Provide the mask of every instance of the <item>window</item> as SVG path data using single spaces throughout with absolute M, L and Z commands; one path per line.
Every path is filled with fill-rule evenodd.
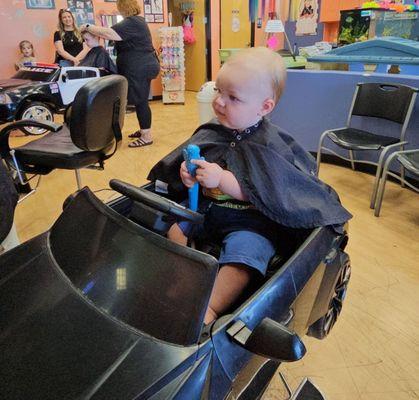
M 68 70 L 66 71 L 67 77 L 70 80 L 80 79 L 83 79 L 83 70 Z
M 85 73 L 85 78 L 93 78 L 97 76 L 96 71 L 90 70 L 86 70 Z

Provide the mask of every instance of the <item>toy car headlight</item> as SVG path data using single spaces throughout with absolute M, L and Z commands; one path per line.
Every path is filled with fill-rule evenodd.
M 5 94 L 0 94 L 0 104 L 11 104 L 12 102 L 12 101 L 9 95 Z

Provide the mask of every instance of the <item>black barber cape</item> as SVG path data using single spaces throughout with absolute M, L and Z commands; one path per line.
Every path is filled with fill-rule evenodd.
M 337 194 L 328 186 L 315 176 L 316 165 L 312 156 L 296 143 L 292 137 L 286 134 L 265 118 L 257 128 L 253 127 L 239 133 L 221 125 L 215 120 L 200 126 L 192 137 L 169 154 L 153 167 L 148 177 L 152 181 L 159 180 L 169 184 L 169 191 L 178 192 L 185 190 L 179 175 L 179 167 L 183 160 L 182 151 L 189 143 L 200 146 L 202 156 L 209 162 L 214 162 L 233 173 L 238 181 L 243 192 L 257 209 L 272 220 L 284 226 L 295 228 L 311 228 L 321 226 L 333 225 L 340 232 L 341 225 L 351 218 L 351 214 L 341 206 Z
M 81 61 L 80 66 L 87 66 L 99 68 L 103 68 L 113 74 L 117 74 L 117 69 L 115 64 L 110 57 L 107 51 L 101 46 L 97 46 L 90 49 L 83 60 Z

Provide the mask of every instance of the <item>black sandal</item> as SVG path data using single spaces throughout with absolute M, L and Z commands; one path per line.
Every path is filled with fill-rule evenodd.
M 130 138 L 141 138 L 142 134 L 140 130 L 137 131 L 127 136 Z
M 143 147 L 154 144 L 153 143 L 153 141 L 146 142 L 144 139 L 140 138 L 139 138 L 128 144 L 128 147 L 134 148 L 139 147 Z

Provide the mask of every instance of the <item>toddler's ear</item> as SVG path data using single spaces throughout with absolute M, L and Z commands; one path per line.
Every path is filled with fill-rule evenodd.
M 262 106 L 261 112 L 261 116 L 264 116 L 268 114 L 272 111 L 275 106 L 275 103 L 273 99 L 269 98 L 268 98 L 263 101 Z

